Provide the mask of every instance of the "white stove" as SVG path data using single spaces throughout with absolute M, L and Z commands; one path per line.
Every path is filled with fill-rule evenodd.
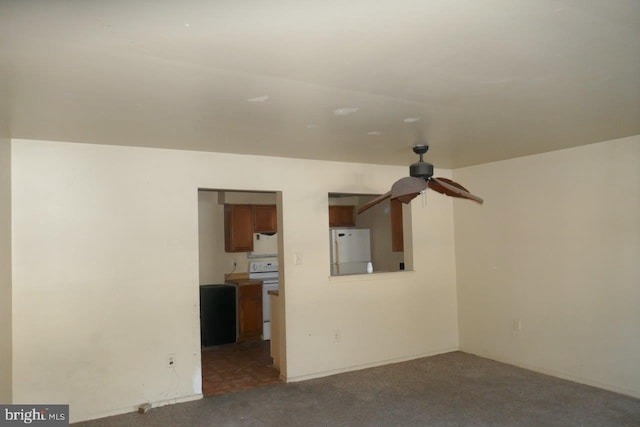
M 263 280 L 263 282 L 272 281 L 278 282 L 278 278 L 279 274 L 278 269 L 278 265 L 277 261 L 270 262 L 260 261 L 249 262 L 249 279 Z
M 270 262 L 262 261 L 249 262 L 249 279 L 259 280 L 263 281 L 262 290 L 263 318 L 263 340 L 270 340 L 271 332 L 271 307 L 268 292 L 269 290 L 279 290 L 279 274 L 277 261 Z

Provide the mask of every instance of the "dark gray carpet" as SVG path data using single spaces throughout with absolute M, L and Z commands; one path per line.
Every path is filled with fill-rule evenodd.
M 113 426 L 533 426 L 537 427 L 548 426 L 640 426 L 640 400 L 595 388 L 536 373 L 461 352 L 451 353 L 295 383 L 280 384 L 153 409 L 147 414 L 128 414 L 75 424 L 88 427 Z

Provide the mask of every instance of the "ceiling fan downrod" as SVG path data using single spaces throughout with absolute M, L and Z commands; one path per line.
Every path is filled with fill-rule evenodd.
M 419 161 L 410 165 L 410 176 L 415 177 L 422 178 L 426 180 L 430 179 L 433 175 L 433 165 L 424 161 L 422 156 L 429 150 L 429 146 L 425 144 L 421 145 L 417 145 L 413 146 L 413 151 L 420 156 Z

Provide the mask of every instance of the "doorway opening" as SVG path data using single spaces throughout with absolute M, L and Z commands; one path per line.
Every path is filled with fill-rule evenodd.
M 198 189 L 199 275 L 202 381 L 202 391 L 205 396 L 215 395 L 252 388 L 281 381 L 279 354 L 282 332 L 278 324 L 280 319 L 279 294 L 282 290 L 279 284 L 281 249 L 281 235 L 277 230 L 282 221 L 280 212 L 281 194 L 274 192 L 265 192 L 215 189 Z

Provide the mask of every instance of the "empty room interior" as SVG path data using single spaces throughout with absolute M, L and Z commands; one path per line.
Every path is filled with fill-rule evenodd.
M 66 404 L 73 423 L 209 399 L 255 386 L 276 387 L 431 357 L 471 355 L 640 400 L 640 3 L 627 1 L 470 1 L 236 1 L 146 2 L 0 1 L 0 404 Z M 236 374 L 245 368 L 251 380 Z

